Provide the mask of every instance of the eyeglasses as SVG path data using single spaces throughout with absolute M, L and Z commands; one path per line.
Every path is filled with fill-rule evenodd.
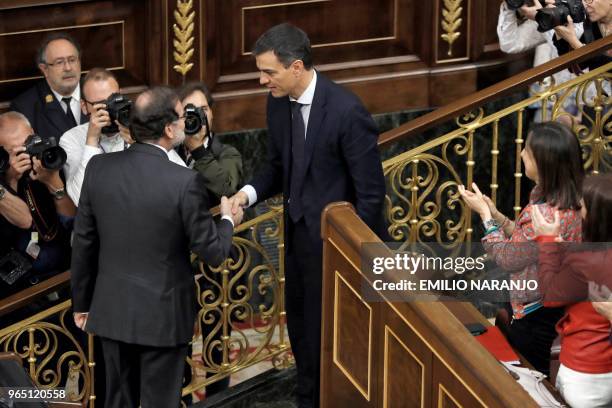
M 51 63 L 44 63 L 48 66 L 55 68 L 60 68 L 66 65 L 67 64 L 71 66 L 75 66 L 80 62 L 78 57 L 76 57 L 72 56 L 72 57 L 58 59 Z
M 592 4 L 594 0 L 583 0 L 584 2 L 584 3 L 588 4 Z
M 93 105 L 91 106 L 98 104 L 102 104 L 106 103 L 107 100 L 106 99 L 98 101 L 90 101 L 82 97 L 82 100 L 87 103 Z

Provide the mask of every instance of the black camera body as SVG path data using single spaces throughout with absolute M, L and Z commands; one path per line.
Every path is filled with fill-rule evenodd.
M 586 13 L 581 0 L 556 0 L 554 8 L 541 8 L 536 14 L 535 19 L 538 24 L 538 31 L 545 32 L 550 30 L 558 26 L 567 24 L 568 20 L 568 17 L 571 17 L 574 23 L 582 23 L 586 18 Z
M 185 123 L 185 134 L 188 136 L 192 136 L 196 134 L 204 127 L 206 128 L 207 137 L 209 133 L 209 127 L 207 117 L 202 107 L 196 107 L 192 104 L 187 104 L 184 109 Z
M 119 93 L 114 93 L 104 102 L 106 106 L 105 110 L 108 112 L 111 122 L 111 124 L 102 128 L 101 131 L 104 134 L 114 134 L 120 130 L 115 122 L 118 121 L 122 126 L 129 127 L 132 102 L 128 97 Z
M 35 134 L 28 136 L 24 145 L 26 148 L 26 153 L 32 157 L 38 158 L 41 162 L 42 166 L 48 169 L 55 170 L 61 169 L 67 159 L 67 155 L 63 148 L 60 147 L 55 137 L 43 138 Z
M 508 9 L 512 10 L 516 10 L 518 9 L 527 3 L 528 3 L 528 6 L 531 6 L 537 1 L 541 4 L 542 7 L 545 7 L 546 5 L 544 0 L 533 0 L 531 3 L 529 0 L 506 0 L 506 2 Z

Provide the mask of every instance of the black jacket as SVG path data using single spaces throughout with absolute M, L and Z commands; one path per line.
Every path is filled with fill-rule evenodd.
M 55 137 L 58 141 L 65 132 L 73 127 L 66 115 L 60 103 L 55 97 L 46 81 L 42 80 L 15 98 L 11 103 L 10 110 L 20 112 L 26 116 L 35 132 L 42 137 Z M 86 115 L 80 114 L 80 124 L 86 123 L 88 119 Z
M 209 213 L 203 178 L 197 172 L 172 163 L 161 149 L 147 144 L 136 143 L 125 151 L 94 156 L 87 166 L 74 231 L 71 277 L 74 311 L 89 312 L 86 330 L 104 337 L 128 343 L 161 347 L 171 347 L 188 343 L 192 338 L 196 312 L 196 290 L 190 260 L 190 249 L 209 265 L 218 266 L 228 255 L 231 246 L 233 229 L 229 220 L 221 220 L 217 226 Z

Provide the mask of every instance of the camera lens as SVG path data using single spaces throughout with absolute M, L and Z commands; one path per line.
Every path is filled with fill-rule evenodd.
M 536 14 L 535 18 L 538 25 L 538 31 L 543 32 L 548 31 L 552 29 L 557 26 L 562 25 L 566 19 L 563 12 L 564 11 L 562 7 L 557 7 L 553 8 L 547 8 L 539 10 Z
M 40 159 L 43 166 L 48 169 L 55 170 L 61 169 L 66 161 L 67 157 L 66 153 L 62 147 L 56 146 L 57 147 L 52 147 L 45 150 L 41 153 L 41 157 Z
M 198 132 L 201 128 L 201 122 L 197 115 L 187 115 L 185 118 L 185 133 L 188 134 L 194 134 Z

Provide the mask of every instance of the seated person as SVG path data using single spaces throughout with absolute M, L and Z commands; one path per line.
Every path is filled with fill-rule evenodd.
M 81 114 L 79 108 L 80 89 L 79 84 L 81 73 L 81 50 L 79 44 L 68 34 L 64 32 L 51 32 L 42 42 L 36 56 L 37 65 L 44 78 L 39 81 L 12 101 L 10 110 L 19 112 L 25 115 L 36 133 L 45 138 L 50 137 L 60 138 L 63 133 L 77 125 L 87 121 L 87 117 Z
M 90 117 L 89 122 L 70 129 L 60 138 L 60 146 L 67 152 L 67 160 L 64 166 L 68 194 L 75 204 L 78 205 L 82 183 L 87 164 L 92 157 L 99 154 L 125 150 L 133 142 L 128 129 L 117 123 L 111 124 L 109 113 L 106 109 L 106 101 L 111 95 L 120 92 L 119 84 L 112 72 L 101 68 L 92 68 L 84 78 L 82 84 L 81 107 L 83 115 Z M 176 152 L 172 151 L 169 155 L 172 161 L 180 165 L 186 165 Z
M 32 217 L 28 208 L 25 202 L 5 186 L 5 174 L 8 164 L 8 154 L 2 149 L 0 153 L 3 156 L 0 159 L 0 274 L 4 275 L 6 279 L 13 280 L 7 275 L 15 270 L 16 265 L 13 259 L 16 255 L 13 254 L 14 250 L 11 245 L 14 241 L 14 237 L 19 229 L 29 229 L 32 223 Z M 18 284 L 14 286 L 10 283 L 2 280 L 0 283 L 0 300 L 19 290 Z
M 0 146 L 9 153 L 9 164 L 2 176 L 1 182 L 5 189 L 28 204 L 32 222 L 25 219 L 12 233 L 10 246 L 31 263 L 31 269 L 28 276 L 30 284 L 34 284 L 41 280 L 68 269 L 70 262 L 70 233 L 76 210 L 74 205 L 66 193 L 64 182 L 60 176 L 61 162 L 55 169 L 45 168 L 39 158 L 30 156 L 26 151 L 25 143 L 34 132 L 25 116 L 16 112 L 6 112 L 0 116 Z
M 612 256 L 612 173 L 587 177 L 584 183 L 581 213 L 583 220 L 583 240 L 591 244 L 563 246 L 564 252 L 557 242 L 561 228 L 558 212 L 554 217 L 552 224 L 536 209 L 533 213 L 534 233 L 541 244 L 539 254 L 539 285 L 545 305 L 565 306 L 565 314 L 556 326 L 561 338 L 560 366 L 556 385 L 565 400 L 574 408 L 612 407 L 612 344 L 610 340 L 610 319 L 599 314 L 594 308 L 595 303 L 589 302 L 590 286 L 612 287 L 612 275 L 609 270 Z
M 221 196 L 230 196 L 236 193 L 242 177 L 242 161 L 240 153 L 233 147 L 221 143 L 212 133 L 213 115 L 212 108 L 214 101 L 208 89 L 203 83 L 193 82 L 186 85 L 180 89 L 179 94 L 184 107 L 191 103 L 197 108 L 202 110 L 205 115 L 208 126 L 204 126 L 195 134 L 186 137 L 182 154 L 186 159 L 188 165 L 203 175 L 209 195 L 215 199 L 210 202 L 211 207 L 219 204 Z

